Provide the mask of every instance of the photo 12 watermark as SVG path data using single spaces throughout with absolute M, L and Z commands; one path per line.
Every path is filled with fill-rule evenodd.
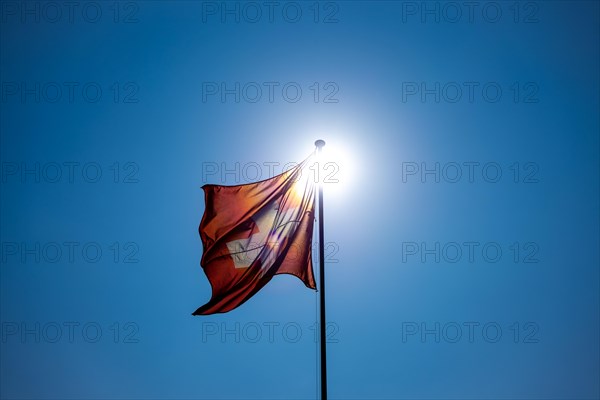
M 136 322 L 116 322 L 104 323 L 93 321 L 49 321 L 43 322 L 37 321 L 33 322 L 27 321 L 3 321 L 0 328 L 1 344 L 71 344 L 86 343 L 90 344 L 101 343 L 128 344 L 140 343 L 139 326 Z
M 523 1 L 401 1 L 401 23 L 440 24 L 496 24 L 502 22 L 509 22 L 515 24 L 536 24 L 540 22 L 540 2 Z
M 137 24 L 140 20 L 140 6 L 144 2 L 132 1 L 36 1 L 28 0 L 22 1 L 2 0 L 0 4 L 0 20 L 2 24 L 63 24 L 74 25 L 107 23 L 122 24 Z
M 282 102 L 291 104 L 303 101 L 308 102 L 331 104 L 340 102 L 339 94 L 340 88 L 338 83 L 332 81 L 303 83 L 292 81 L 259 81 L 240 82 L 240 81 L 228 82 L 206 81 L 202 83 L 202 103 L 271 103 Z
M 245 162 L 225 162 L 208 161 L 202 162 L 201 169 L 201 178 L 202 184 L 219 184 L 234 185 L 251 183 L 274 177 L 299 165 L 299 163 L 295 162 L 266 161 L 260 162 L 253 161 Z M 328 161 L 320 162 L 316 161 L 303 170 L 299 172 L 298 180 L 307 179 L 311 182 L 329 184 L 340 182 L 341 165 L 333 161 Z
M 510 102 L 517 104 L 536 104 L 540 102 L 539 94 L 540 86 L 536 81 L 517 82 L 477 81 L 449 81 L 445 82 L 435 81 L 404 81 L 401 85 L 401 103 L 458 103 L 462 104 L 487 103 L 492 104 Z
M 523 322 L 502 323 L 495 321 L 466 321 L 462 322 L 452 321 L 427 321 L 409 321 L 401 323 L 401 343 L 447 343 L 451 344 L 462 343 L 472 344 L 477 343 L 494 344 L 504 342 L 518 344 L 536 344 L 540 342 L 540 327 L 538 323 L 529 321 Z
M 518 184 L 536 184 L 540 182 L 540 165 L 532 161 L 515 161 L 510 163 L 494 161 L 406 161 L 401 163 L 401 183 L 439 184 L 476 183 L 495 184 L 503 181 Z
M 427 264 L 434 263 L 455 264 L 459 263 L 478 264 L 494 264 L 504 261 L 516 264 L 536 264 L 540 262 L 540 247 L 537 242 L 531 241 L 519 242 L 475 241 L 403 241 L 400 245 L 400 259 L 402 264 Z
M 0 181 L 4 184 L 94 184 L 102 182 L 118 184 L 136 184 L 140 182 L 140 167 L 138 163 L 132 161 L 104 163 L 93 161 L 61 161 L 44 162 L 34 161 L 3 161 L 0 165 Z
M 319 323 L 305 324 L 293 321 L 279 322 L 274 321 L 256 322 L 252 321 L 246 322 L 237 322 L 202 322 L 201 327 L 201 343 L 208 343 L 295 343 L 311 341 L 316 344 L 319 340 Z M 334 344 L 339 343 L 340 327 L 336 322 L 328 322 L 326 325 L 326 342 Z
M 236 265 L 247 267 L 251 265 L 255 260 L 259 252 L 263 247 L 267 247 L 273 252 L 278 254 L 285 251 L 287 261 L 291 262 L 296 261 L 303 261 L 306 257 L 306 248 L 302 245 L 298 245 L 293 243 L 288 245 L 285 250 L 280 249 L 280 242 L 275 242 L 252 241 L 252 235 L 248 242 L 243 247 L 256 250 L 235 253 L 234 260 Z M 340 247 L 337 242 L 329 241 L 324 244 L 324 262 L 327 264 L 338 264 L 340 261 L 339 257 Z M 318 265 L 318 259 L 320 242 L 315 241 L 311 244 L 310 249 L 312 256 L 313 265 Z
M 0 85 L 0 103 L 41 104 L 95 104 L 99 103 L 136 104 L 140 102 L 139 94 L 140 90 L 139 83 L 132 81 L 123 82 L 115 81 L 108 82 L 90 81 L 2 81 Z
M 201 21 L 205 24 L 215 23 L 224 24 L 255 24 L 262 23 L 273 24 L 277 23 L 296 24 L 303 22 L 308 22 L 316 24 L 337 24 L 340 20 L 340 2 L 327 1 L 323 2 L 319 1 L 202 1 L 201 6 Z
M 46 264 L 96 264 L 103 261 L 118 264 L 136 264 L 140 262 L 140 245 L 136 242 L 132 241 L 118 242 L 120 241 L 109 242 L 87 241 L 83 242 L 77 241 L 51 241 L 47 242 L 3 241 L 0 244 L 0 259 L 2 264 L 17 265 Z

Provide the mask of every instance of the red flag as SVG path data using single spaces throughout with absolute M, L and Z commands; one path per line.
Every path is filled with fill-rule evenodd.
M 192 315 L 204 315 L 227 312 L 241 305 L 268 283 L 275 274 L 292 274 L 302 280 L 307 287 L 316 289 L 312 265 L 312 239 L 314 216 L 314 185 L 308 177 L 305 167 L 310 157 L 298 166 L 272 178 L 255 183 L 232 186 L 206 185 L 202 187 L 205 193 L 205 211 L 200 224 L 199 231 L 203 246 L 201 265 L 212 287 L 212 296 L 209 302 L 196 310 Z

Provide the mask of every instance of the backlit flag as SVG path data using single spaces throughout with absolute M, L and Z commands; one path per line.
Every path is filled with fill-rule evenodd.
M 204 315 L 227 312 L 241 305 L 268 283 L 275 274 L 291 274 L 302 280 L 307 287 L 316 289 L 312 263 L 312 240 L 314 216 L 314 181 L 308 178 L 307 164 L 311 156 L 299 165 L 275 177 L 255 183 L 234 186 L 204 185 L 205 201 L 205 211 L 200 224 L 199 231 L 203 246 L 201 265 L 212 287 L 212 296 L 209 302 L 196 310 L 192 315 Z

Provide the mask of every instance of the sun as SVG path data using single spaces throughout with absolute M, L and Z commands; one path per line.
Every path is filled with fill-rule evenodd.
M 337 141 L 329 141 L 322 148 L 320 153 L 315 158 L 316 167 L 315 168 L 318 172 L 316 177 L 316 181 L 322 184 L 326 195 L 331 196 L 336 196 L 348 190 L 352 184 L 355 176 L 354 165 L 354 158 L 350 150 Z
M 340 204 L 343 202 L 342 196 L 349 196 L 353 186 L 357 180 L 357 176 L 355 168 L 355 159 L 352 153 L 348 147 L 334 140 L 329 140 L 325 139 L 326 144 L 321 148 L 321 152 L 316 151 L 312 154 L 303 167 L 300 175 L 292 187 L 292 191 L 296 200 L 299 201 L 305 196 L 311 185 L 316 193 L 318 186 L 322 185 L 325 197 L 333 200 Z

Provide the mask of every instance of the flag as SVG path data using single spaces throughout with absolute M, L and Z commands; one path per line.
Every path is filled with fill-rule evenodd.
M 212 296 L 208 303 L 197 309 L 192 315 L 204 315 L 228 312 L 241 305 L 261 289 L 277 274 L 290 274 L 296 276 L 309 288 L 316 289 L 312 263 L 312 240 L 314 216 L 314 183 L 308 177 L 307 164 L 311 156 L 299 165 L 277 176 L 259 182 L 241 185 L 227 186 L 207 184 L 202 187 L 205 195 L 205 211 L 199 227 L 199 231 L 203 246 L 203 254 L 200 263 L 212 287 Z

